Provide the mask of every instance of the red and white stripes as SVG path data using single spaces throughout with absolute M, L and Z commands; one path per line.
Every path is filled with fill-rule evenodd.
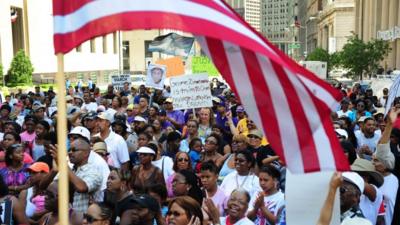
M 174 29 L 193 33 L 203 49 L 212 60 L 223 76 L 238 95 L 250 116 L 266 134 L 273 148 L 286 162 L 289 169 L 295 173 L 309 172 L 323 170 L 348 170 L 349 166 L 338 142 L 329 119 L 330 108 L 338 104 L 340 94 L 326 83 L 309 72 L 290 59 L 248 25 L 228 6 L 221 0 L 153 0 L 140 1 L 124 0 L 98 0 L 94 1 L 86 0 L 73 1 L 53 0 L 54 8 L 54 37 L 55 51 L 65 53 L 90 38 L 118 30 L 149 29 Z

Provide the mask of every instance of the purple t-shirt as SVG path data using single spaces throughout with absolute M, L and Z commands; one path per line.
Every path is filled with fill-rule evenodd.
M 177 122 L 178 124 L 183 125 L 185 122 L 185 118 L 183 112 L 179 110 L 174 110 L 170 112 L 167 112 L 167 116 L 171 118 Z
M 226 116 L 224 117 L 223 117 L 218 113 L 217 112 L 216 120 L 216 124 L 224 128 L 225 131 L 230 132 L 230 128 L 228 124 L 228 120 Z M 237 126 L 238 120 L 235 116 L 234 118 L 232 118 L 234 125 L 235 126 Z
M 213 203 L 216 205 L 219 210 L 221 216 L 225 215 L 224 214 L 224 210 L 227 208 L 227 204 L 229 197 L 225 195 L 225 193 L 218 187 L 217 191 L 211 199 L 212 199 Z

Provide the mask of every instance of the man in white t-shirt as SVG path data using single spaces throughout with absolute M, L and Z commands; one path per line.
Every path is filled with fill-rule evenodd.
M 355 132 L 355 136 L 356 136 L 359 153 L 362 157 L 367 159 L 371 159 L 373 153 L 375 152 L 376 148 L 378 142 L 381 137 L 381 133 L 375 132 L 376 126 L 376 121 L 371 117 L 367 117 L 366 119 L 365 117 L 362 127 L 362 129 Z
M 127 145 L 124 139 L 119 135 L 114 132 L 110 129 L 110 125 L 113 121 L 113 117 L 110 113 L 106 112 L 101 112 L 97 117 L 97 125 L 101 131 L 95 136 L 98 136 L 104 140 L 107 145 L 107 149 L 114 164 L 113 167 L 120 168 L 125 171 L 129 171 L 129 154 Z
M 84 92 L 83 96 L 84 102 L 82 105 L 81 110 L 84 111 L 89 112 L 93 111 L 96 112 L 98 106 L 96 102 L 91 102 L 90 93 L 88 92 Z
M 349 101 L 346 99 L 342 100 L 341 103 L 340 110 L 336 112 L 339 118 L 343 116 L 349 117 L 349 114 L 353 111 L 349 110 Z

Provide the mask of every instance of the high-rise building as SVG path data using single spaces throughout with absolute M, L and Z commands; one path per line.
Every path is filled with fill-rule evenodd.
M 387 69 L 391 69 L 400 68 L 400 14 L 399 16 L 400 8 L 400 4 L 399 0 L 382 0 L 378 1 L 372 0 L 355 0 L 355 32 L 362 40 L 366 42 L 372 39 L 381 39 L 389 41 L 391 49 L 392 49 L 389 54 L 385 59 L 382 65 Z
M 306 35 L 308 35 L 307 22 L 308 24 L 308 16 L 307 12 L 308 0 L 302 0 L 297 2 L 298 6 L 298 11 L 297 16 L 300 29 L 299 32 L 299 36 L 300 50 L 299 48 L 300 56 L 302 53 L 305 58 L 307 54 L 307 47 L 308 47 L 306 43 Z
M 237 13 L 241 15 L 244 20 L 248 23 L 255 29 L 258 31 L 261 31 L 261 0 L 226 0 L 226 1 Z
M 279 1 L 273 0 L 262 0 L 262 9 L 261 30 L 264 36 L 271 42 L 287 54 L 291 55 L 292 48 L 291 50 L 288 46 L 292 46 L 298 41 L 297 38 L 295 28 L 295 16 L 296 0 L 283 0 Z

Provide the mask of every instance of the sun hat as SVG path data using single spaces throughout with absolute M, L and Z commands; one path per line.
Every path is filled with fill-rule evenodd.
M 142 146 L 144 147 L 141 147 L 135 152 L 140 153 L 144 153 L 151 154 L 155 155 L 155 151 L 152 149 L 148 147 Z
M 378 188 L 383 184 L 384 180 L 383 176 L 375 170 L 375 167 L 371 161 L 365 159 L 357 158 L 353 163 L 351 166 L 351 170 L 360 174 L 361 175 L 367 174 L 368 175 L 372 178 L 371 183 L 378 187 Z

